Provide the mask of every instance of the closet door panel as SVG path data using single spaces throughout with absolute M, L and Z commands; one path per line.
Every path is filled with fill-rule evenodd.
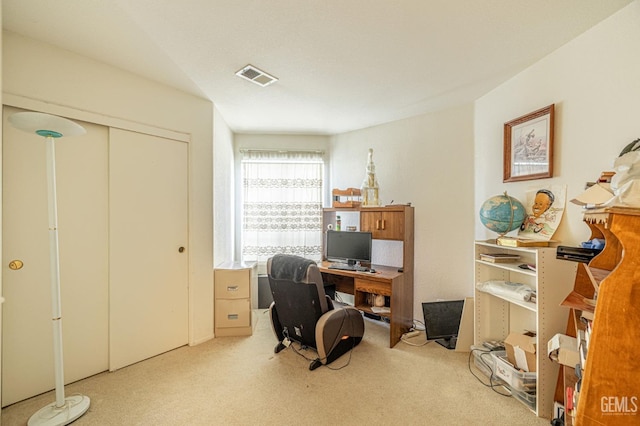
M 53 342 L 48 233 L 45 138 L 15 129 L 7 120 L 8 116 L 21 110 L 4 106 L 3 116 L 3 166 L 2 273 L 4 298 L 2 329 L 2 406 L 54 389 Z M 107 128 L 93 124 L 79 122 L 87 131 L 86 135 L 58 139 L 55 143 L 56 151 L 60 275 L 65 383 L 69 383 L 108 370 L 108 257 Z M 13 260 L 23 261 L 22 269 L 12 270 L 8 265 Z
M 109 175 L 110 259 L 110 369 L 114 370 L 186 344 L 188 340 L 188 252 L 187 241 L 188 145 L 183 142 L 111 128 L 109 144 L 110 171 Z

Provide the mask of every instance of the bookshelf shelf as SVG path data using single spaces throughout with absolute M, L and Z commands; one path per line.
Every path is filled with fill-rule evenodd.
M 537 271 L 527 270 L 517 267 L 524 262 L 518 261 L 514 263 L 496 263 L 488 262 L 477 259 L 476 262 L 493 267 L 506 270 L 512 273 L 521 274 L 530 276 L 534 277 L 537 275 Z
M 536 302 L 532 303 L 515 296 L 507 296 L 503 293 L 486 292 L 476 288 L 474 301 L 475 307 L 475 345 L 480 346 L 485 341 L 495 340 L 502 341 L 511 333 L 522 333 L 533 330 L 536 334 L 536 368 L 537 374 L 535 403 L 523 403 L 539 417 L 549 418 L 552 410 L 558 367 L 548 358 L 546 350 L 547 341 L 556 334 L 564 330 L 567 319 L 567 311 L 559 305 L 570 290 L 576 270 L 576 262 L 568 262 L 556 259 L 555 248 L 545 247 L 510 247 L 496 245 L 494 241 L 476 241 L 474 245 L 475 251 L 475 283 L 497 280 L 523 284 L 536 291 Z M 485 253 L 509 253 L 519 255 L 518 261 L 509 263 L 496 263 L 480 260 L 480 255 Z M 535 265 L 535 271 L 519 268 L 520 264 Z
M 581 294 L 576 291 L 572 291 L 565 299 L 560 305 L 565 306 L 575 310 L 581 311 L 594 312 L 595 310 L 595 300 L 587 297 Z
M 537 304 L 535 303 L 529 302 L 512 297 L 510 297 L 503 295 L 490 292 L 483 292 L 483 293 L 502 300 L 511 304 L 519 306 L 532 312 L 537 312 Z

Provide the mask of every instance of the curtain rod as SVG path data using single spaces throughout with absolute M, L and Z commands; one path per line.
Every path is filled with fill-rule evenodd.
M 289 149 L 240 149 L 239 152 L 241 153 L 262 152 L 285 153 L 297 153 L 295 152 L 304 153 L 313 153 L 325 155 L 325 152 L 321 150 L 311 150 Z

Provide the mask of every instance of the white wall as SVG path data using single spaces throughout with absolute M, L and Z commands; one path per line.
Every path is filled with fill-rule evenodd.
M 232 132 L 216 107 L 214 111 L 214 134 L 213 161 L 214 183 L 213 195 L 214 209 L 214 252 L 214 266 L 233 260 L 234 252 L 234 234 L 235 225 L 234 204 L 235 200 L 234 193 L 234 156 L 233 145 L 234 137 Z
M 611 170 L 611 165 L 623 147 L 640 136 L 638 125 L 640 88 L 640 0 L 636 1 L 589 30 L 477 101 L 475 105 L 475 177 L 476 183 L 475 212 L 484 200 L 505 191 L 522 201 L 526 200 L 526 189 L 552 184 L 567 184 L 567 200 L 581 194 L 586 181 L 595 181 L 603 170 Z M 503 123 L 553 103 L 556 109 L 555 122 L 554 178 L 512 183 L 502 183 L 502 163 Z M 589 230 L 582 222 L 581 209 L 568 201 L 564 219 L 553 238 L 565 245 L 574 245 L 589 238 Z M 495 238 L 476 220 L 476 239 Z
M 336 188 L 360 187 L 365 176 L 368 148 L 374 148 L 373 158 L 380 188 L 379 195 L 383 205 L 393 202 L 397 204 L 410 203 L 415 207 L 415 265 L 414 288 L 414 318 L 423 321 L 421 303 L 438 299 L 453 299 L 471 296 L 473 292 L 472 273 L 473 225 L 473 107 L 467 105 L 334 136 L 331 145 L 331 187 Z
M 213 201 L 212 147 L 214 110 L 211 102 L 179 91 L 87 58 L 15 34 L 4 32 L 3 37 L 3 100 L 5 104 L 41 111 L 105 125 L 141 131 L 158 128 L 172 136 L 190 139 L 189 148 L 189 213 L 190 319 L 189 343 L 197 343 L 213 337 L 212 235 L 213 231 L 212 207 Z

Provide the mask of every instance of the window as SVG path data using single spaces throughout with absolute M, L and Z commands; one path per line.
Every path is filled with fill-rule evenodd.
M 257 261 L 261 271 L 269 258 L 276 254 L 293 254 L 317 261 L 321 260 L 322 195 L 324 164 L 322 152 L 249 150 L 243 152 L 242 163 L 242 220 L 241 253 L 243 261 Z

